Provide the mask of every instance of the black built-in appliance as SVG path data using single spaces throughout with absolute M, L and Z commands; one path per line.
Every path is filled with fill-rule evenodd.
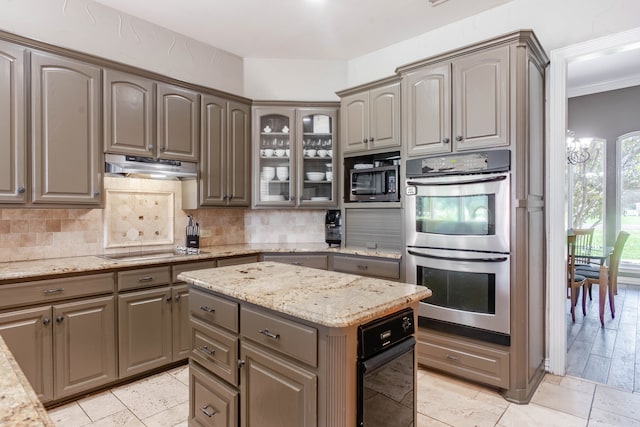
M 408 282 L 429 288 L 434 294 L 420 303 L 418 313 L 420 326 L 504 345 L 510 344 L 510 221 L 511 197 L 510 150 L 493 150 L 480 152 L 472 152 L 413 159 L 407 160 L 406 201 L 406 278 Z
M 390 152 L 377 154 L 345 158 L 344 162 L 345 178 L 345 202 L 349 203 L 356 202 L 396 202 L 400 200 L 400 152 Z
M 325 215 L 325 241 L 331 248 L 331 245 L 341 245 L 342 237 L 342 222 L 341 211 L 338 209 L 328 209 Z
M 388 420 L 393 420 L 394 426 L 403 427 L 414 426 L 416 410 L 415 357 L 415 340 L 414 311 L 409 308 L 358 327 L 357 407 L 357 427 L 389 427 Z

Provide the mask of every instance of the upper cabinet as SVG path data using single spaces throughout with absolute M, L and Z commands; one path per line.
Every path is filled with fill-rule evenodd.
M 199 101 L 197 93 L 187 89 L 164 83 L 156 83 L 152 80 L 132 74 L 106 69 L 104 79 L 104 122 L 105 152 L 120 154 L 196 162 L 198 157 L 199 121 Z M 154 106 L 154 90 L 156 103 Z
M 151 80 L 128 73 L 106 69 L 104 73 L 104 134 L 105 152 L 143 156 L 155 156 L 155 140 L 153 132 L 153 98 L 154 84 Z
M 24 59 L 25 51 L 22 47 L 6 42 L 0 41 L 0 203 L 24 203 L 26 199 L 25 122 L 24 107 Z
M 197 162 L 198 154 L 198 141 L 199 113 L 198 94 L 190 90 L 165 83 L 157 83 L 157 138 L 156 157 L 162 158 Z
M 101 205 L 100 193 L 102 186 L 100 95 L 100 68 L 78 61 L 47 53 L 33 52 L 31 56 L 31 103 L 32 203 L 53 203 L 87 205 Z
M 455 59 L 401 72 L 403 79 L 403 119 L 407 154 L 411 156 L 443 153 L 509 145 L 509 86 L 510 78 L 509 45 L 465 55 Z
M 335 160 L 337 155 L 336 141 L 337 107 L 269 107 L 256 107 L 253 112 L 254 132 L 254 206 L 307 207 L 320 207 L 337 206 L 336 187 L 333 182 L 334 172 L 337 166 Z
M 200 204 L 204 206 L 249 206 L 250 202 L 250 105 L 211 95 L 202 95 L 201 118 L 200 179 Z
M 341 98 L 341 142 L 343 154 L 366 152 L 372 150 L 401 146 L 400 131 L 401 127 L 400 112 L 400 83 L 398 78 L 394 77 L 365 87 L 351 89 L 337 93 Z

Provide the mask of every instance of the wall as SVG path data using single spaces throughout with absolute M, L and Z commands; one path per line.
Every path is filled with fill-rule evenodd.
M 0 0 L 0 29 L 55 45 L 91 54 L 152 71 L 181 80 L 241 95 L 244 91 L 242 58 L 227 52 L 115 10 L 90 0 Z
M 616 218 L 617 185 L 616 142 L 618 137 L 631 132 L 640 131 L 640 124 L 638 112 L 640 111 L 640 86 L 633 87 L 572 98 L 568 100 L 568 128 L 575 132 L 576 138 L 585 137 L 597 137 L 606 139 L 606 185 L 605 218 Z M 615 240 L 617 229 L 616 221 L 606 220 L 606 241 L 612 247 Z

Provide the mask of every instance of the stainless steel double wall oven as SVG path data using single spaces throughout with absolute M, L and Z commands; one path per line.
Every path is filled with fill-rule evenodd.
M 510 150 L 494 150 L 407 160 L 406 169 L 406 277 L 408 282 L 429 287 L 434 295 L 419 304 L 419 324 L 426 327 L 505 345 L 510 345 L 510 203 L 511 197 Z

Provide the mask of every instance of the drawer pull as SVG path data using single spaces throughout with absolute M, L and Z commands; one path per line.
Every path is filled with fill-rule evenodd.
M 206 346 L 200 347 L 199 346 L 198 350 L 206 355 L 211 357 L 212 356 L 215 354 L 215 350 L 213 349 L 209 349 L 208 346 L 204 345 Z
M 447 356 L 446 354 L 446 357 L 447 359 L 452 361 L 456 361 L 456 362 L 460 360 L 458 356 L 448 354 Z
M 200 306 L 200 309 L 208 313 L 214 313 L 215 311 L 215 309 L 207 306 Z
M 211 417 L 217 413 L 217 411 L 210 405 L 206 405 L 200 409 L 202 413 L 204 413 L 206 416 L 211 418 Z M 208 410 L 208 408 L 211 408 L 211 410 Z
M 46 295 L 58 293 L 64 292 L 64 288 L 59 288 L 55 289 L 47 289 L 42 292 Z
M 268 329 L 263 329 L 259 331 L 262 334 L 272 339 L 277 340 L 279 339 L 280 335 L 269 331 Z
M 153 280 L 155 278 L 152 276 L 145 276 L 138 279 L 138 282 L 148 282 Z
M 368 268 L 368 266 L 366 265 L 357 265 L 357 268 L 361 270 L 367 270 Z

